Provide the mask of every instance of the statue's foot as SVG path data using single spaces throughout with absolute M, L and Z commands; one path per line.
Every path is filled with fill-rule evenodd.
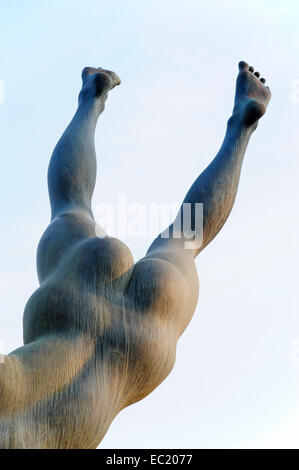
M 253 67 L 242 61 L 239 64 L 239 73 L 237 79 L 235 101 L 233 112 L 233 118 L 241 122 L 241 124 L 255 129 L 259 120 L 265 112 L 269 101 L 271 97 L 271 93 L 269 87 L 265 86 L 266 79 L 260 77 L 259 72 L 255 72 Z
M 81 91 L 79 95 L 79 102 L 87 100 L 93 100 L 96 98 L 100 98 L 103 102 L 107 97 L 107 93 L 116 86 L 122 83 L 117 74 L 111 71 L 104 69 L 100 68 L 89 67 L 85 67 L 82 72 L 82 79 L 83 83 Z

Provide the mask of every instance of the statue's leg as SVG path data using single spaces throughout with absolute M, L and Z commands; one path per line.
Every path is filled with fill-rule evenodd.
M 94 146 L 94 134 L 98 116 L 103 110 L 108 91 L 121 82 L 114 73 L 100 69 L 85 68 L 82 75 L 83 86 L 79 96 L 79 105 L 74 117 L 56 146 L 50 162 L 48 176 L 49 191 L 52 213 L 52 219 L 39 244 L 37 258 L 39 281 L 43 282 L 57 265 L 63 255 L 76 241 L 95 236 L 95 224 L 91 209 L 91 199 L 96 177 L 96 156 Z M 17 413 L 27 414 L 30 418 L 30 412 L 36 405 L 40 414 L 40 421 L 49 419 L 46 398 L 50 401 L 57 391 L 66 387 L 80 372 L 94 353 L 94 342 L 86 335 L 52 335 L 49 331 L 49 336 L 43 336 L 4 356 L 4 362 L 0 366 L 0 447 L 30 447 L 30 443 L 17 440 L 15 444 L 12 437 L 22 428 L 22 422 Z M 41 446 L 44 446 L 43 436 L 36 436 L 34 428 L 24 436 L 41 440 Z M 3 415 L 8 417 L 13 429 L 8 429 L 2 419 Z M 18 421 L 15 427 L 12 416 L 16 416 Z
M 170 239 L 159 236 L 153 243 L 148 251 L 148 255 L 162 251 L 177 253 L 191 254 L 193 258 L 216 236 L 228 217 L 233 206 L 237 191 L 244 154 L 251 135 L 256 128 L 260 117 L 264 114 L 271 95 L 269 88 L 264 85 L 266 79 L 260 78 L 258 72 L 253 73 L 253 68 L 244 62 L 240 62 L 236 88 L 235 103 L 232 116 L 228 121 L 226 134 L 222 145 L 217 155 L 211 163 L 192 185 L 185 198 L 183 203 L 190 203 L 192 208 L 191 215 L 191 227 L 193 231 L 197 226 L 195 219 L 195 203 L 203 203 L 203 244 L 199 247 L 194 242 L 194 249 L 186 250 L 180 250 L 184 245 L 186 238 L 182 232 L 182 239 L 172 239 L 174 223 L 170 227 Z M 184 214 L 182 207 L 178 217 Z
M 94 144 L 94 136 L 97 120 L 104 107 L 108 91 L 120 83 L 119 77 L 111 71 L 88 67 L 83 70 L 82 76 L 83 84 L 79 97 L 79 103 L 78 108 L 71 122 L 61 137 L 54 150 L 51 159 L 48 172 L 48 184 L 52 215 L 50 224 L 43 236 L 38 247 L 37 260 L 38 274 L 41 283 L 55 268 L 62 254 L 75 242 L 84 238 L 95 236 L 95 224 L 91 207 L 91 201 L 96 179 L 96 156 Z

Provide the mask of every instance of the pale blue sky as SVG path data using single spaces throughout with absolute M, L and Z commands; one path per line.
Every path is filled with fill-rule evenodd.
M 35 254 L 39 238 L 50 217 L 45 175 L 52 149 L 75 110 L 81 70 L 86 65 L 102 66 L 117 71 L 123 83 L 111 93 L 96 134 L 96 143 L 99 161 L 99 176 L 94 198 L 94 209 L 103 201 L 115 203 L 121 193 L 131 202 L 181 201 L 193 181 L 215 155 L 221 143 L 232 107 L 238 60 L 246 60 L 265 76 L 273 94 L 268 110 L 251 141 L 245 159 L 237 201 L 229 221 L 215 240 L 197 259 L 201 288 L 199 303 L 191 324 L 179 342 L 175 368 L 163 384 L 146 399 L 125 410 L 116 418 L 102 443 L 103 448 L 163 448 L 298 446 L 299 406 L 299 362 L 294 361 L 292 346 L 299 336 L 298 297 L 298 152 L 299 104 L 291 84 L 299 78 L 299 1 L 235 1 L 158 0 L 143 2 L 133 0 L 106 2 L 98 0 L 14 0 L 2 3 L 0 10 L 0 79 L 5 81 L 5 102 L 0 104 L 1 206 L 0 341 L 5 342 L 5 353 L 17 347 L 22 343 L 21 319 L 25 302 L 36 287 Z M 146 252 L 149 240 L 127 240 L 136 260 Z

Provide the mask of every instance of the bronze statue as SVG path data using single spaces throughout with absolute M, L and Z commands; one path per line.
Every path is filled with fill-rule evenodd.
M 227 219 L 235 200 L 243 158 L 250 136 L 256 128 L 260 117 L 265 113 L 271 94 L 262 77 L 244 62 L 240 62 L 233 113 L 228 122 L 224 141 L 216 157 L 194 183 L 185 197 L 184 203 L 191 204 L 191 226 L 196 227 L 195 203 L 203 203 L 203 237 L 201 245 L 193 244 L 182 229 L 183 219 L 177 219 L 169 228 L 168 236 L 159 235 L 153 242 L 144 258 L 135 263 L 128 247 L 118 239 L 100 236 L 90 206 L 96 178 L 96 160 L 94 137 L 97 120 L 103 109 L 109 91 L 121 82 L 115 73 L 99 68 L 86 67 L 82 74 L 83 84 L 76 113 L 54 149 L 48 172 L 48 182 L 52 214 L 51 222 L 40 240 L 37 253 L 37 267 L 40 286 L 29 299 L 24 311 L 24 346 L 5 356 L 0 368 L 0 448 L 96 448 L 102 440 L 114 417 L 125 407 L 147 396 L 166 378 L 174 365 L 177 341 L 189 323 L 196 307 L 198 295 L 198 280 L 194 258 L 217 234 Z M 174 226 L 181 231 L 180 236 L 174 233 Z

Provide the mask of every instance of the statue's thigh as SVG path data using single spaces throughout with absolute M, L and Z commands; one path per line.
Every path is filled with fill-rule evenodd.
M 57 267 L 63 256 L 65 256 L 76 243 L 95 236 L 95 222 L 91 217 L 84 214 L 84 213 L 74 211 L 62 214 L 54 219 L 44 232 L 38 246 L 37 255 L 37 268 L 39 280 L 41 282 L 51 274 Z

